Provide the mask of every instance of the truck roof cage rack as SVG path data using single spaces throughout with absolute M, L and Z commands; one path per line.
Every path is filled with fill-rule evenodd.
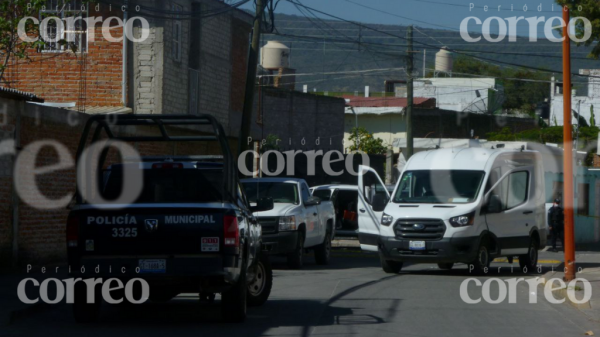
M 93 128 L 93 133 L 90 141 L 91 145 L 101 139 L 101 134 L 104 130 L 109 140 L 115 140 L 127 142 L 161 142 L 216 141 L 221 146 L 222 156 L 179 156 L 183 158 L 202 158 L 202 160 L 222 160 L 224 173 L 223 198 L 234 198 L 236 188 L 235 183 L 237 175 L 235 168 L 232 154 L 223 127 L 213 116 L 205 114 L 195 115 L 166 115 L 162 114 L 152 115 L 145 114 L 111 115 L 102 114 L 93 116 L 88 119 L 83 130 L 77 152 L 77 161 L 79 162 L 88 142 L 88 138 Z M 120 136 L 115 134 L 114 128 L 119 126 L 142 126 L 157 127 L 160 132 L 160 136 Z M 192 136 L 177 136 L 169 133 L 166 126 L 194 126 L 209 126 L 213 134 Z M 103 151 L 97 166 L 102 168 L 109 151 Z M 76 193 L 78 202 L 82 202 L 78 189 Z M 170 156 L 161 156 L 162 161 Z M 97 179 L 102 179 L 100 174 Z
M 189 156 L 144 156 L 140 158 L 144 162 L 153 162 L 169 160 L 182 162 L 195 161 L 223 161 L 223 155 L 193 155 Z M 124 160 L 125 162 L 129 162 L 133 161 L 133 158 L 127 156 Z

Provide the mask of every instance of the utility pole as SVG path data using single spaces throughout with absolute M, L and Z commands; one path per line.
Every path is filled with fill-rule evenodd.
M 407 96 L 406 119 L 406 127 L 407 147 L 407 151 L 405 156 L 406 160 L 409 160 L 413 153 L 412 119 L 413 99 L 413 26 L 409 25 L 407 32 Z
M 573 172 L 573 161 L 571 113 L 572 109 L 571 72 L 570 45 L 570 39 L 568 33 L 568 24 L 563 29 L 563 101 L 564 105 L 563 116 L 563 164 L 564 172 L 563 176 L 564 184 L 563 182 L 564 227 L 564 257 L 565 265 L 564 278 L 567 282 L 575 279 L 575 257 L 574 248 L 575 244 L 574 239 L 574 213 Z M 563 9 L 563 16 L 564 22 L 568 23 L 570 19 L 569 9 L 566 5 Z
M 248 142 L 250 135 L 252 120 L 254 97 L 254 92 L 256 80 L 257 66 L 260 44 L 260 40 L 263 16 L 267 0 L 256 0 L 256 12 L 254 20 L 254 25 L 252 35 L 251 49 L 249 50 L 248 59 L 245 92 L 240 135 L 238 145 L 238 154 L 239 154 L 246 150 L 250 149 Z

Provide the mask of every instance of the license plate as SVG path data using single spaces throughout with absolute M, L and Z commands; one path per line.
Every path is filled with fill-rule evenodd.
M 218 252 L 219 250 L 219 238 L 217 237 L 205 237 L 207 238 L 202 238 L 201 243 L 201 251 L 204 252 Z
M 166 271 L 166 260 L 164 259 L 140 259 L 139 262 L 140 273 L 165 273 Z
M 426 249 L 425 245 L 425 241 L 410 241 L 409 244 L 409 249 L 412 250 L 424 250 Z

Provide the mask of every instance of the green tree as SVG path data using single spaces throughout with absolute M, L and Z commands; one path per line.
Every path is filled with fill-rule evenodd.
M 41 38 L 36 41 L 32 42 L 23 41 L 19 36 L 18 31 L 18 26 L 22 19 L 26 17 L 37 17 L 39 12 L 47 4 L 47 0 L 0 0 L 0 84 L 5 82 L 5 71 L 13 60 L 27 59 L 31 51 L 39 50 L 43 48 L 45 43 Z M 39 26 L 34 24 L 33 20 L 27 20 L 23 28 L 26 35 L 32 38 L 39 36 Z M 67 45 L 72 52 L 76 52 L 77 48 L 74 42 L 69 43 L 64 39 L 57 41 L 58 45 Z M 69 0 L 62 0 L 57 4 L 60 9 L 66 4 L 68 5 Z M 83 0 L 83 3 L 87 5 L 91 0 Z M 43 17 L 55 16 L 48 14 Z
M 18 35 L 18 25 L 21 20 L 28 16 L 35 16 L 40 9 L 47 1 L 42 0 L 0 0 L 0 83 L 5 82 L 4 74 L 9 64 L 13 58 L 20 59 L 26 58 L 30 49 L 41 46 L 43 43 L 40 39 L 36 42 L 26 42 L 21 40 Z M 30 36 L 38 35 L 38 27 L 29 19 L 24 28 L 25 32 Z
M 260 151 L 261 154 L 272 150 L 276 151 L 280 151 L 279 145 L 278 143 L 280 140 L 277 135 L 269 134 L 264 140 L 261 144 Z
M 600 57 L 600 5 L 597 0 L 559 0 L 555 1 L 560 5 L 563 6 L 567 5 L 571 12 L 571 17 L 582 17 L 586 18 L 591 22 L 592 30 L 590 38 L 586 41 L 578 44 L 579 45 L 589 46 L 595 43 L 590 53 L 589 57 L 597 59 Z M 583 37 L 585 29 L 583 20 L 578 20 L 576 26 L 576 33 L 579 38 Z
M 350 148 L 351 151 L 356 151 L 358 150 L 368 154 L 385 154 L 387 149 L 385 145 L 383 145 L 383 140 L 375 137 L 370 133 L 363 127 L 356 128 L 352 128 L 350 137 L 348 138 L 354 143 Z
M 475 74 L 479 76 L 487 76 L 499 78 L 504 87 L 504 95 L 505 99 L 501 107 L 508 110 L 518 110 L 532 115 L 533 116 L 536 104 L 548 97 L 547 83 L 541 82 L 536 82 L 536 80 L 549 80 L 549 75 L 540 72 L 523 69 L 504 69 L 497 66 L 488 64 L 468 56 L 461 55 L 455 61 L 452 70 L 464 77 L 470 77 L 462 74 Z M 528 80 L 529 81 L 511 80 L 511 78 Z M 501 78 L 507 79 L 502 82 Z
M 596 126 L 596 124 L 594 112 L 594 107 L 595 106 L 591 105 L 590 110 L 590 126 Z

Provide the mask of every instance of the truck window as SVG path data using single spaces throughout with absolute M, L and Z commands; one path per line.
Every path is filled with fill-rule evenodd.
M 302 200 L 305 201 L 310 197 L 310 194 L 308 190 L 308 186 L 305 184 L 301 184 L 301 188 Z
M 134 203 L 194 203 L 217 202 L 222 200 L 222 169 L 145 169 L 139 172 L 144 175 L 142 192 Z M 110 170 L 105 176 L 107 176 L 105 186 L 102 195 L 107 200 L 115 200 L 121 194 L 122 186 L 122 169 L 118 166 Z
M 332 192 L 328 189 L 319 189 L 321 190 L 317 190 L 313 191 L 312 195 L 317 197 L 321 199 L 323 201 L 329 201 L 331 197 Z
M 393 199 L 394 203 L 469 203 L 474 201 L 477 197 L 481 188 L 485 172 L 481 171 L 459 170 L 416 170 L 404 172 L 398 189 Z
M 282 203 L 299 204 L 297 184 L 293 183 L 273 182 L 244 182 L 242 184 L 249 202 L 252 203 L 256 203 L 259 198 L 266 197 L 271 197 L 274 203 Z

